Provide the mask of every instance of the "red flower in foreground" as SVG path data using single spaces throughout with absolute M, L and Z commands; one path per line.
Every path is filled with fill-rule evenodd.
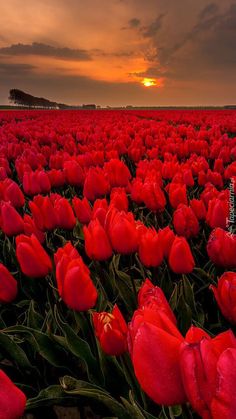
M 25 409 L 26 403 L 26 396 L 10 379 L 1 369 L 0 372 L 0 419 L 19 419 L 23 414 Z
M 170 307 L 170 306 L 161 288 L 157 286 L 154 286 L 150 280 L 146 279 L 143 284 L 139 291 L 138 296 L 138 304 L 140 308 L 151 305 L 151 306 L 156 305 L 157 309 L 164 312 L 175 325 L 176 323 L 176 319 L 174 314 Z
M 180 367 L 180 348 L 183 338 L 174 324 L 164 312 L 158 310 L 154 303 L 152 307 L 145 307 L 142 309 L 136 310 L 129 326 L 129 348 L 136 377 L 143 390 L 147 393 L 152 400 L 159 404 L 168 405 L 182 404 L 186 401 L 186 397 L 182 382 Z
M 33 234 L 29 237 L 23 234 L 16 237 L 16 256 L 21 268 L 22 272 L 26 275 L 33 278 L 43 277 L 47 275 L 52 269 L 52 264 L 50 259 L 48 255 L 37 239 Z
M 7 303 L 12 302 L 15 298 L 17 294 L 17 282 L 15 279 L 5 266 L 1 263 L 0 264 L 0 303 Z
M 84 263 L 81 257 L 77 251 L 72 245 L 71 243 L 67 243 L 63 248 L 58 249 L 54 256 L 56 267 L 56 277 L 59 294 L 67 306 L 77 311 L 85 311 L 91 308 L 93 308 L 96 303 L 97 297 L 97 291 L 90 277 L 90 272 L 88 268 Z
M 217 287 L 211 285 L 210 287 L 214 294 L 216 300 L 224 317 L 228 319 L 230 323 L 236 324 L 236 272 L 225 272 L 219 279 Z
M 228 331 L 220 334 L 211 340 L 209 337 L 200 337 L 199 341 L 194 343 L 188 343 L 186 342 L 181 345 L 181 359 L 180 363 L 183 382 L 187 396 L 194 410 L 203 418 L 210 419 L 233 418 L 236 410 L 236 400 L 234 386 L 236 375 L 236 340 L 232 332 Z
M 125 352 L 127 349 L 127 326 L 125 321 L 117 305 L 115 305 L 111 313 L 104 312 L 100 313 L 93 313 L 93 322 L 95 330 L 95 333 L 100 343 L 102 349 L 107 355 L 118 356 Z

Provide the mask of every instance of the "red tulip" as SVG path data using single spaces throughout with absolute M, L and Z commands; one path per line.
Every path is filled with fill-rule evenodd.
M 215 417 L 212 413 L 212 408 L 214 404 L 217 405 L 218 394 L 221 393 L 222 398 L 225 398 L 226 404 L 224 408 L 227 410 L 234 406 L 235 399 L 232 388 L 227 387 L 228 393 L 219 391 L 220 387 L 222 391 L 221 383 L 219 383 L 220 374 L 224 375 L 224 365 L 221 364 L 223 355 L 223 359 L 229 348 L 235 348 L 232 350 L 236 351 L 236 340 L 232 332 L 228 331 L 220 334 L 216 338 L 212 339 L 203 337 L 197 343 L 183 343 L 181 347 L 181 356 L 180 363 L 183 383 L 188 398 L 194 410 L 202 417 L 211 419 Z M 233 372 L 236 368 L 236 364 L 235 362 L 232 364 Z M 228 407 L 226 400 L 230 400 Z M 223 371 L 220 371 L 220 366 L 222 366 Z
M 199 232 L 199 225 L 198 220 L 195 215 L 192 209 L 186 205 L 180 204 L 176 210 L 174 211 L 173 218 L 173 223 L 175 230 L 178 235 L 186 237 L 188 240 L 188 238 L 197 236 Z
M 101 261 L 109 259 L 112 255 L 112 248 L 109 239 L 105 230 L 97 218 L 89 223 L 88 227 L 84 226 L 83 230 L 84 234 L 85 242 L 85 249 L 88 256 L 92 259 Z
M 24 222 L 24 234 L 28 236 L 30 236 L 33 234 L 35 235 L 38 240 L 41 244 L 45 241 L 45 233 L 39 229 L 37 227 L 34 221 L 34 219 L 27 214 L 24 214 L 23 220 Z
M 57 226 L 60 228 L 67 230 L 73 230 L 76 224 L 76 218 L 75 218 L 73 210 L 68 200 L 65 198 L 59 195 L 54 198 L 52 198 L 54 201 L 54 208 L 55 212 L 57 215 Z
M 25 200 L 24 196 L 18 184 L 12 180 L 8 178 L 3 181 L 3 195 L 4 201 L 10 202 L 12 206 L 16 208 L 24 206 Z
M 230 419 L 234 418 L 236 410 L 236 396 L 234 391 L 236 379 L 236 348 L 227 348 L 222 354 L 219 358 L 217 365 L 216 385 L 216 389 L 214 397 L 211 403 L 211 414 L 213 419 Z
M 41 195 L 38 195 L 34 197 L 33 201 L 29 201 L 29 206 L 35 223 L 38 229 L 45 231 L 47 230 L 51 230 L 55 229 L 58 225 L 58 220 L 57 213 L 55 209 L 52 201 L 49 196 L 45 197 Z
M 0 419 L 19 419 L 23 414 L 25 409 L 26 403 L 26 396 L 10 379 L 1 369 L 0 372 Z
M 21 271 L 26 275 L 33 278 L 43 277 L 47 275 L 52 269 L 52 264 L 50 259 L 48 255 L 37 239 L 33 234 L 29 237 L 23 234 L 16 237 L 16 256 L 18 261 L 20 265 Z
M 129 205 L 127 195 L 124 189 L 125 188 L 113 188 L 110 195 L 110 207 L 114 207 L 118 210 L 127 212 L 128 211 L 128 207 Z
M 93 322 L 95 330 L 95 333 L 100 343 L 102 349 L 107 355 L 118 356 L 122 354 L 127 351 L 127 326 L 125 320 L 116 304 L 113 309 L 111 314 L 106 312 L 98 313 L 93 313 Z
M 50 180 L 51 186 L 54 187 L 58 188 L 59 187 L 64 186 L 65 182 L 65 175 L 63 171 L 61 170 L 51 169 L 53 170 L 48 171 L 48 175 Z
M 155 229 L 150 228 L 146 230 L 144 234 L 142 234 L 139 240 L 138 253 L 140 260 L 144 266 L 149 267 L 155 267 L 159 266 L 162 262 L 164 257 L 163 252 L 161 239 Z
M 24 225 L 23 220 L 19 213 L 17 211 L 12 205 L 7 202 L 2 202 L 0 208 L 0 226 L 4 233 L 9 236 L 13 236 L 22 233 L 24 230 Z
M 171 206 L 175 209 L 177 208 L 179 204 L 183 204 L 188 205 L 187 193 L 185 184 L 174 183 L 170 183 L 169 186 L 169 198 Z
M 96 199 L 93 205 L 92 214 L 92 220 L 97 219 L 99 220 L 102 226 L 104 226 L 107 213 L 109 208 L 107 200 L 105 198 L 103 199 Z
M 24 192 L 28 195 L 34 195 L 42 193 L 47 193 L 50 191 L 51 187 L 50 180 L 48 175 L 45 171 L 41 170 L 41 171 L 30 172 L 26 172 L 25 170 L 23 177 L 23 188 Z
M 175 237 L 169 254 L 169 260 L 168 258 L 169 265 L 173 272 L 177 273 L 178 274 L 186 274 L 192 272 L 193 268 L 194 268 L 195 264 L 191 251 L 191 250 L 187 241 L 184 237 Z
M 219 196 L 219 192 L 215 187 L 215 186 L 208 182 L 200 196 L 200 198 L 204 203 L 206 207 L 207 209 L 208 207 L 209 201 Z
M 150 398 L 159 404 L 168 405 L 183 404 L 186 400 L 186 395 L 182 383 L 180 367 L 180 346 L 183 338 L 174 324 L 164 312 L 145 307 L 136 311 L 129 326 L 129 348 L 136 377 L 143 390 L 147 393 Z
M 225 229 L 226 229 L 229 216 L 229 202 L 225 200 L 214 198 L 214 199 L 209 201 L 207 214 L 206 217 L 206 221 L 212 229 L 213 228 L 219 227 Z
M 226 268 L 236 268 L 236 260 L 235 256 L 236 252 L 236 235 L 228 232 L 220 228 L 217 228 L 212 231 L 207 244 L 207 251 L 208 255 L 212 261 L 214 263 L 219 266 Z
M 153 307 L 155 304 L 158 311 L 163 311 L 176 326 L 177 321 L 174 314 L 161 288 L 153 285 L 149 279 L 146 279 L 139 291 L 138 296 L 138 304 L 140 308 L 149 306 L 150 305 Z
M 91 219 L 92 215 L 92 210 L 88 201 L 87 198 L 83 198 L 82 200 L 77 197 L 74 197 L 72 200 L 74 211 L 79 222 L 83 224 L 88 224 Z
M 206 217 L 206 208 L 203 201 L 200 199 L 192 199 L 190 202 L 190 206 L 198 220 L 204 220 Z
M 219 279 L 217 287 L 211 285 L 210 287 L 212 290 L 222 313 L 231 323 L 236 324 L 236 272 L 225 272 Z
M 85 311 L 95 306 L 97 298 L 97 291 L 90 277 L 90 272 L 88 268 L 84 263 L 77 250 L 69 243 L 62 248 L 61 248 L 55 253 L 54 258 L 56 266 L 56 277 L 59 294 L 66 305 L 70 308 L 77 311 Z
M 173 231 L 168 226 L 164 228 L 159 230 L 158 233 L 163 251 L 164 257 L 168 258 L 170 250 L 175 237 L 175 235 Z
M 145 204 L 148 209 L 154 212 L 159 211 L 163 212 L 165 208 L 166 203 L 166 199 L 163 191 L 160 186 L 156 182 L 146 181 L 143 186 L 142 191 L 142 197 Z
M 0 303 L 9 303 L 13 301 L 16 297 L 17 293 L 17 282 L 15 279 L 5 266 L 1 263 L 0 264 Z
M 91 167 L 88 171 L 85 180 L 84 185 L 83 194 L 88 200 L 93 201 L 97 198 L 106 195 L 110 190 L 110 185 L 105 176 L 104 172 L 101 168 L 97 167 Z
M 82 186 L 84 181 L 84 172 L 82 168 L 78 162 L 74 160 L 71 160 L 64 162 L 63 169 L 66 181 L 69 185 L 78 186 Z
M 104 164 L 104 170 L 110 183 L 111 187 L 123 187 L 127 186 L 128 183 L 131 178 L 131 176 L 130 172 L 128 168 L 123 161 L 121 161 L 117 159 L 112 159 L 108 162 Z
M 127 254 L 132 253 L 136 251 L 138 247 L 138 234 L 136 228 L 135 219 L 134 221 L 133 213 L 126 213 L 123 211 L 119 212 L 113 208 L 109 211 L 106 222 L 106 227 L 108 234 L 113 250 L 119 253 L 123 254 Z

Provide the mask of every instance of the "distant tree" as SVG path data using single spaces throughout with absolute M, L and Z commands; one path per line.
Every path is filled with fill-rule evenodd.
M 31 107 L 38 108 L 59 108 L 59 104 L 55 102 L 50 101 L 47 99 L 40 97 L 36 97 L 22 91 L 18 89 L 11 89 L 9 93 L 9 100 L 15 104 L 21 106 Z

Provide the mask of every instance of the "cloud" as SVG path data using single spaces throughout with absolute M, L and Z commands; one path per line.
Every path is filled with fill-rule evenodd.
M 166 14 L 165 13 L 161 13 L 155 20 L 148 25 L 142 28 L 142 33 L 145 38 L 151 38 L 155 37 L 157 33 L 160 29 L 162 25 L 163 18 L 164 18 Z
M 35 68 L 35 66 L 29 64 L 13 63 L 0 63 L 0 72 L 1 76 L 4 75 L 11 77 L 16 75 L 20 76 L 31 73 Z
M 131 18 L 133 19 L 130 19 L 128 23 L 130 28 L 138 28 L 136 27 L 140 26 L 141 22 L 140 19 L 136 18 Z
M 64 60 L 69 60 L 88 61 L 92 59 L 90 55 L 86 50 L 82 49 L 73 49 L 66 47 L 57 47 L 50 45 L 42 43 L 36 42 L 31 43 L 33 44 L 22 44 L 24 43 L 13 44 L 7 47 L 0 48 L 0 54 L 7 55 L 14 55 L 12 56 L 21 55 L 35 55 L 52 57 L 57 58 Z
M 208 5 L 203 8 L 199 14 L 199 20 L 207 18 L 212 15 L 216 13 L 217 12 L 219 8 L 217 4 L 213 3 L 209 3 Z

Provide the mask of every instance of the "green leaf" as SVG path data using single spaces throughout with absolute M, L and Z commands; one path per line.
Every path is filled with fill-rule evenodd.
M 100 370 L 96 359 L 92 353 L 89 344 L 84 340 L 77 335 L 74 331 L 67 323 L 63 322 L 55 305 L 54 315 L 55 313 L 55 318 L 57 322 L 58 326 L 65 337 L 68 348 L 75 356 L 84 361 L 87 371 L 89 379 L 93 382 L 94 381 L 99 383 L 101 382 L 102 374 L 101 370 Z
M 28 327 L 18 325 L 20 326 L 14 326 L 4 329 L 4 333 L 10 333 L 23 335 L 25 339 L 29 342 L 35 351 L 37 352 L 52 365 L 56 367 L 63 367 L 63 362 L 65 358 L 65 351 L 50 337 L 46 334 Z
M 6 355 L 6 357 L 15 362 L 18 367 L 21 368 L 26 371 L 32 370 L 34 368 L 30 362 L 27 356 L 22 348 L 15 342 L 13 337 L 1 332 L 0 333 L 0 348 L 2 352 Z
M 34 300 L 31 300 L 28 312 L 27 322 L 27 326 L 32 328 L 35 329 L 41 329 L 42 325 L 43 325 L 44 319 L 36 310 L 36 304 Z
M 84 396 L 85 397 L 101 403 L 108 408 L 111 413 L 116 415 L 118 418 L 127 419 L 134 419 L 129 413 L 125 407 L 115 399 L 110 396 L 110 394 L 100 387 L 88 383 L 83 381 L 74 379 L 71 377 L 65 376 L 60 380 L 62 387 L 67 394 L 70 395 Z
M 68 400 L 74 400 L 74 397 L 70 397 L 66 395 L 64 391 L 60 385 L 52 385 L 45 389 L 41 390 L 39 394 L 35 397 L 27 400 L 26 411 L 37 409 L 41 407 L 48 407 L 57 404 L 64 404 Z

